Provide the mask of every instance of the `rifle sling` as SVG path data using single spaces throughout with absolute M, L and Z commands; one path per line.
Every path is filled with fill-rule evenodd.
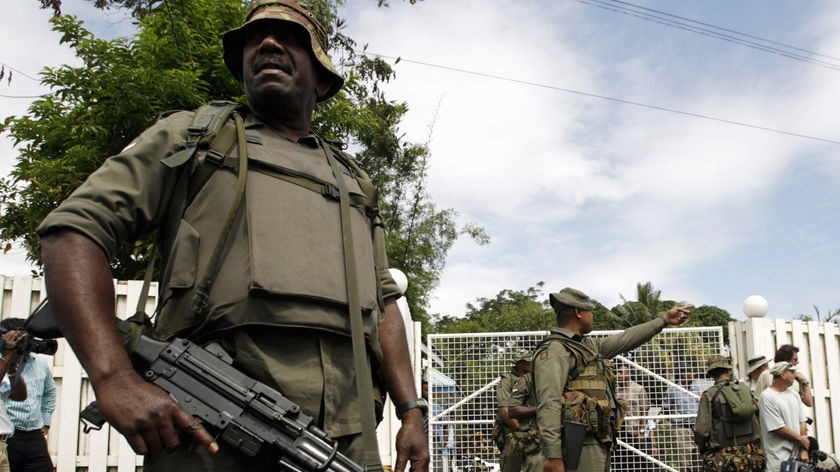
M 364 336 L 364 328 L 360 304 L 355 257 L 349 209 L 349 192 L 341 170 L 329 145 L 324 145 L 325 154 L 334 174 L 339 192 L 340 219 L 342 228 L 342 236 L 344 256 L 344 265 L 351 330 L 352 344 L 354 355 L 355 376 L 359 402 L 364 450 L 364 465 L 367 470 L 382 470 L 375 434 L 375 414 L 373 400 L 372 380 Z

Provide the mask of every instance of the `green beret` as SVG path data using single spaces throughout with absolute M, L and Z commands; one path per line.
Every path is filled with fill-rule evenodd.
M 563 305 L 590 311 L 595 309 L 595 305 L 586 294 L 576 289 L 567 287 L 556 293 L 551 293 L 549 297 L 550 304 L 555 310 L 555 312 L 558 311 L 558 305 Z

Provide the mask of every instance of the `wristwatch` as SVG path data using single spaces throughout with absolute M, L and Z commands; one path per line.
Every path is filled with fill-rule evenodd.
M 421 397 L 417 399 L 408 401 L 396 407 L 396 415 L 400 420 L 403 414 L 408 410 L 417 408 L 421 410 L 424 416 L 428 413 L 428 405 L 427 400 Z

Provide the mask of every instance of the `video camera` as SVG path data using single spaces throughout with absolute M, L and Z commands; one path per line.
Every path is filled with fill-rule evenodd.
M 28 351 L 35 354 L 53 355 L 57 352 L 58 346 L 58 342 L 54 339 L 39 339 L 27 333 L 26 336 L 14 345 L 7 345 L 4 339 L 0 338 L 0 350 L 16 348 L 18 353 L 22 354 Z M 0 327 L 0 336 L 1 336 L 10 330 Z

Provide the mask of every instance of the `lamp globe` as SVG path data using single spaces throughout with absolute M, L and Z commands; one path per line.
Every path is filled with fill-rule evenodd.
M 766 299 L 759 295 L 751 295 L 744 302 L 743 309 L 745 316 L 752 318 L 762 318 L 768 311 L 768 303 Z

